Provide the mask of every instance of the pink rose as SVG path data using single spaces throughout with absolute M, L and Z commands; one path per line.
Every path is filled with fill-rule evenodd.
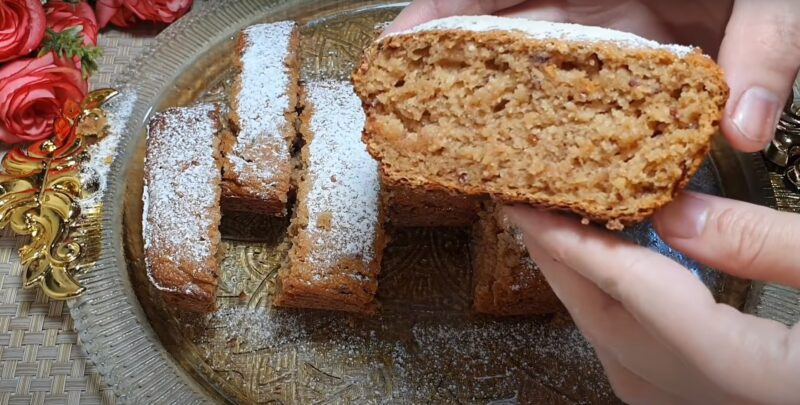
M 98 20 L 100 27 L 106 26 L 109 22 L 121 27 L 127 27 L 139 20 L 166 23 L 172 23 L 188 12 L 192 5 L 193 0 L 98 0 L 95 7 Z
M 60 116 L 63 105 L 67 99 L 80 103 L 86 96 L 88 89 L 87 82 L 83 79 L 81 71 L 69 58 L 57 58 L 51 52 L 41 57 L 22 59 L 7 64 L 0 68 L 0 141 L 11 144 L 20 142 L 41 140 L 52 135 L 55 118 Z
M 6 61 L 29 54 L 39 46 L 45 34 L 45 14 L 40 0 L 1 0 L 0 5 L 0 62 Z
M 50 0 L 46 6 L 47 26 L 54 31 L 59 32 L 78 26 L 82 26 L 82 32 L 85 45 L 97 45 L 98 27 L 95 15 L 93 9 L 86 1 L 80 1 L 76 4 L 72 4 L 61 0 Z
M 99 27 L 102 28 L 111 23 L 116 26 L 121 27 L 129 27 L 138 21 L 137 17 L 129 10 L 124 5 L 124 0 L 98 0 L 95 4 L 95 11 Z

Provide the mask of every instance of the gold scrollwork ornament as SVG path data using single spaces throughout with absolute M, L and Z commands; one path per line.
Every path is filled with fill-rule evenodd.
M 65 104 L 63 114 L 54 124 L 54 134 L 48 139 L 11 149 L 0 159 L 0 228 L 10 227 L 17 235 L 30 235 L 30 242 L 19 249 L 21 263 L 24 267 L 23 284 L 25 288 L 40 286 L 45 294 L 53 299 L 63 300 L 79 296 L 86 289 L 78 283 L 74 277 L 85 249 L 75 236 L 79 229 L 77 222 L 80 217 L 80 199 L 85 197 L 80 178 L 80 166 L 85 157 L 87 142 L 104 137 L 107 125 L 102 105 L 119 93 L 112 89 L 100 89 L 90 93 L 82 103 L 69 102 Z

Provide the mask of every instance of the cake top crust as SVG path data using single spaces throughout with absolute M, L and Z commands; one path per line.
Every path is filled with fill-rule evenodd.
M 337 249 L 333 252 L 320 249 L 313 250 L 309 261 L 325 266 L 334 264 L 338 259 L 346 257 L 360 257 L 364 264 L 370 264 L 375 257 L 374 246 L 378 224 L 380 183 L 377 162 L 370 156 L 361 140 L 365 117 L 359 98 L 355 95 L 352 85 L 346 82 L 321 81 L 308 83 L 305 88 L 306 100 L 313 110 L 308 126 L 313 137 L 309 145 L 308 178 L 311 184 L 306 201 L 308 212 L 308 233 L 313 238 L 320 238 Z
M 215 227 L 208 212 L 216 207 L 220 193 L 209 189 L 211 183 L 219 181 L 220 171 L 214 157 L 214 151 L 216 147 L 217 123 L 213 116 L 219 107 L 213 104 L 204 104 L 195 107 L 183 108 L 172 108 L 156 115 L 151 122 L 147 137 L 147 146 L 145 188 L 143 194 L 143 223 L 144 245 L 146 249 L 155 249 L 163 258 L 175 264 L 194 263 L 199 267 L 216 252 L 215 241 L 199 237 Z M 175 290 L 163 286 L 151 276 L 151 282 L 161 290 Z
M 516 18 L 483 15 L 481 16 L 455 16 L 429 21 L 405 31 L 389 34 L 388 37 L 433 31 L 448 30 L 461 30 L 475 32 L 504 31 L 516 31 L 538 40 L 560 40 L 574 42 L 610 42 L 622 48 L 643 49 L 659 49 L 668 51 L 679 57 L 683 57 L 696 51 L 694 47 L 672 44 L 664 44 L 629 33 L 601 27 L 567 23 L 562 23 Z
M 233 148 L 234 154 L 228 156 L 228 160 L 233 164 L 234 170 L 244 176 L 249 168 L 257 168 L 258 180 L 267 182 L 274 181 L 275 175 L 273 167 L 268 164 L 250 165 L 244 160 L 254 154 L 261 155 L 265 149 L 277 156 L 289 157 L 290 151 L 283 131 L 286 123 L 285 113 L 294 108 L 289 93 L 291 76 L 286 63 L 291 51 L 291 37 L 297 25 L 291 21 L 252 25 L 241 32 L 244 45 L 241 51 L 241 85 L 236 98 L 235 108 L 239 121 L 240 130 Z

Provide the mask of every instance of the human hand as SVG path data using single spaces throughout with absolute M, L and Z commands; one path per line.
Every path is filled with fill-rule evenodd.
M 662 42 L 676 42 L 699 46 L 716 58 L 725 71 L 731 93 L 720 125 L 730 144 L 741 151 L 752 152 L 762 149 L 772 138 L 781 111 L 791 92 L 791 87 L 800 66 L 800 3 L 795 0 L 682 0 L 675 1 L 634 0 L 417 0 L 403 10 L 386 32 L 399 31 L 433 19 L 456 15 L 492 14 L 600 26 L 631 32 Z
M 729 306 L 717 303 L 702 282 L 677 263 L 659 254 L 621 239 L 609 232 L 580 224 L 577 219 L 522 206 L 506 207 L 507 213 L 523 232 L 530 254 L 595 350 L 617 395 L 626 403 L 797 403 L 800 397 L 797 379 L 800 374 L 800 326 L 789 328 L 777 322 L 743 314 Z M 800 272 L 797 242 L 800 238 L 800 216 L 740 202 L 688 192 L 654 215 L 655 228 L 668 244 L 699 261 L 736 277 L 775 282 L 800 288 Z

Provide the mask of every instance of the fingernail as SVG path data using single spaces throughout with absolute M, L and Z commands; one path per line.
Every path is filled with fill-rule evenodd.
M 703 233 L 707 220 L 710 205 L 708 201 L 700 195 L 686 192 L 682 194 L 675 200 L 660 210 L 654 218 L 654 222 L 660 235 L 665 238 L 675 238 L 688 239 L 698 237 Z
M 732 121 L 735 126 L 746 138 L 754 142 L 765 143 L 770 141 L 774 135 L 775 130 L 783 105 L 783 101 L 772 92 L 762 87 L 754 87 L 747 90 L 741 97 L 738 102 L 732 115 Z

